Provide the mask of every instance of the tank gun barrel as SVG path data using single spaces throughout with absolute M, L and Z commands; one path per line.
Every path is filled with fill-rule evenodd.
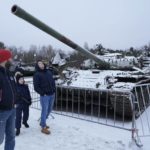
M 102 60 L 92 53 L 79 46 L 79 45 L 69 39 L 63 35 L 61 34 L 57 31 L 53 29 L 30 14 L 18 6 L 17 5 L 13 5 L 15 6 L 12 6 L 11 12 L 15 15 L 23 19 L 33 25 L 50 35 L 52 36 L 63 43 L 67 45 L 75 50 L 76 50 L 84 55 L 88 58 L 92 59 L 93 60 L 98 64 L 103 65 L 107 63 L 103 61 Z

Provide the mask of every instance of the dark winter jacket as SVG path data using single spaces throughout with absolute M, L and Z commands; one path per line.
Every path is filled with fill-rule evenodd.
M 46 65 L 44 70 L 41 70 L 38 66 L 37 64 L 36 66 L 36 73 L 35 73 L 33 78 L 34 90 L 39 94 L 42 96 L 47 95 L 51 95 L 55 93 L 55 82 L 53 78 L 53 75 L 51 71 L 46 69 L 46 67 Z
M 0 110 L 9 110 L 13 108 L 14 108 L 14 106 L 16 99 L 16 84 L 13 76 L 11 76 L 9 71 L 4 68 L 0 66 Z
M 31 103 L 31 97 L 30 92 L 28 87 L 29 86 L 25 84 L 21 84 L 17 83 L 17 92 L 18 98 L 17 96 L 16 104 L 25 104 L 30 105 Z

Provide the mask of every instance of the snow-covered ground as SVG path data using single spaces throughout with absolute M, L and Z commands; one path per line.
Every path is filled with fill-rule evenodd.
M 31 128 L 27 129 L 22 127 L 20 136 L 16 137 L 16 145 L 15 150 L 146 150 L 150 150 L 150 146 L 149 142 L 150 140 L 150 136 L 145 138 L 141 138 L 143 146 L 141 149 L 136 146 L 131 140 L 131 132 L 124 130 L 106 126 L 90 122 L 69 117 L 66 117 L 62 115 L 54 114 L 55 119 L 49 118 L 46 124 L 50 125 L 51 135 L 45 135 L 41 133 L 39 124 L 38 120 L 40 116 L 40 110 L 36 110 L 31 107 L 30 112 L 29 124 Z M 150 119 L 150 108 L 148 108 L 137 121 L 137 128 L 140 129 L 140 135 L 145 134 L 150 135 L 149 127 Z M 131 128 L 131 122 L 129 123 L 125 123 L 124 126 L 126 128 Z M 112 124 L 113 122 L 110 118 L 107 124 Z M 4 144 L 0 145 L 0 150 L 3 150 Z M 116 125 L 122 125 L 118 120 Z M 28 77 L 27 81 L 32 81 L 32 79 Z M 33 89 L 32 84 L 29 85 L 30 89 Z M 103 118 L 101 118 L 101 121 L 106 120 Z M 142 122 L 144 124 L 141 124 L 141 120 Z M 145 129 L 142 129 L 142 125 L 143 127 Z M 82 115 L 79 117 L 82 118 Z M 34 95 L 35 97 L 38 95 Z
M 117 129 L 110 127 L 85 121 L 72 118 L 54 114 L 55 119 L 53 119 L 49 118 L 47 122 L 48 125 L 50 125 L 51 134 L 49 135 L 45 135 L 40 132 L 40 128 L 38 120 L 40 115 L 40 111 L 31 108 L 30 111 L 30 116 L 29 123 L 30 127 L 31 128 L 27 129 L 23 127 L 22 126 L 21 133 L 17 138 L 16 136 L 16 146 L 15 150 L 140 150 L 135 144 L 131 143 L 131 133 L 128 131 Z M 142 138 L 142 143 L 143 141 L 144 147 L 140 149 L 143 150 L 149 150 L 150 148 L 150 143 L 149 145 L 150 138 Z M 0 145 L 0 150 L 2 150 L 4 145 Z

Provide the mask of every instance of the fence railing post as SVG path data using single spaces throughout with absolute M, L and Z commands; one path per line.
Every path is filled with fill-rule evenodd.
M 135 143 L 138 147 L 142 147 L 143 145 L 138 134 L 138 130 L 136 126 L 136 121 L 135 117 L 136 115 L 135 110 L 136 112 L 135 108 L 136 102 L 135 96 L 131 91 L 130 97 L 131 101 L 132 115 L 132 127 L 131 131 L 132 137 L 131 135 L 132 141 L 136 142 Z

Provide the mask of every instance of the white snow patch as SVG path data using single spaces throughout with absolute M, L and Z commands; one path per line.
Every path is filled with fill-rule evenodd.
M 113 128 L 93 123 L 72 118 L 54 114 L 55 119 L 48 119 L 47 124 L 50 125 L 51 135 L 45 135 L 41 133 L 40 129 L 39 122 L 37 121 L 40 115 L 40 111 L 38 110 L 30 109 L 30 117 L 29 122 L 30 128 L 26 130 L 23 126 L 21 129 L 21 134 L 17 137 L 16 138 L 16 145 L 15 150 L 78 150 L 132 150 L 140 150 L 139 148 L 134 145 L 136 144 L 131 143 L 131 133 L 128 131 Z M 141 150 L 148 150 L 150 149 L 149 142 L 149 138 L 147 138 L 144 142 L 144 146 Z M 4 145 L 1 145 L 0 148 L 2 150 L 2 149 Z

